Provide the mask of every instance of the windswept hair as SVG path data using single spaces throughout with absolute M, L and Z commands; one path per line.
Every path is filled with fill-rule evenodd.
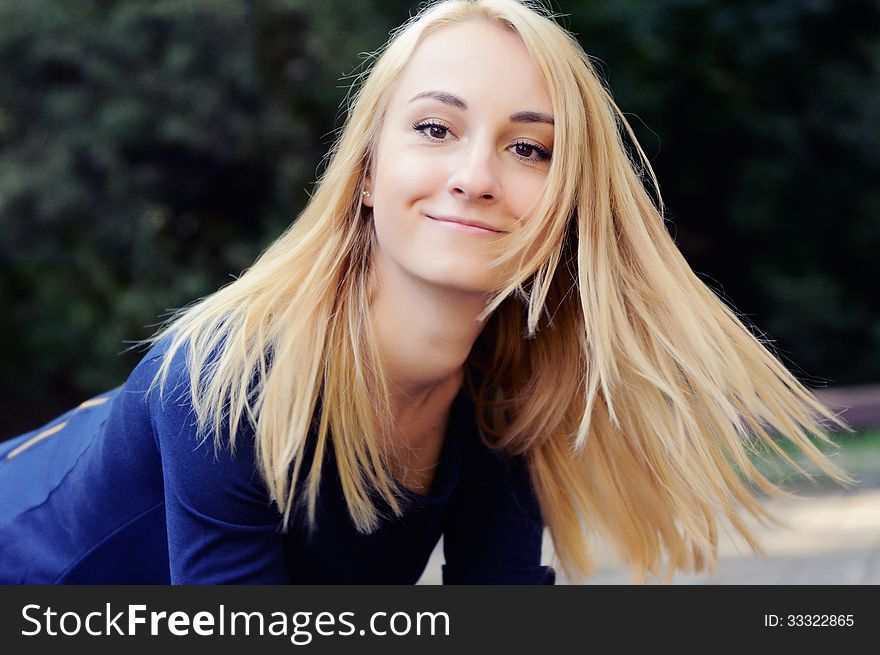
M 368 310 L 374 290 L 371 263 L 376 242 L 370 211 L 360 203 L 387 104 L 398 77 L 421 40 L 436 29 L 465 20 L 489 20 L 517 33 L 543 75 L 555 114 L 554 154 L 543 194 L 523 228 L 503 237 L 495 264 L 510 272 L 479 318 L 486 323 L 466 363 L 466 384 L 474 399 L 483 439 L 492 447 L 524 456 L 562 567 L 572 577 L 587 576 L 594 567 L 588 535 L 603 537 L 642 582 L 649 572 L 715 569 L 719 521 L 728 521 L 755 551 L 761 550 L 741 516 L 742 511 L 766 522 L 775 520 L 757 498 L 757 491 L 786 496 L 751 463 L 750 454 L 765 445 L 798 468 L 776 439 L 788 439 L 822 471 L 844 485 L 852 480 L 821 453 L 809 436 L 830 444 L 826 427 L 849 428 L 809 392 L 723 302 L 693 273 L 666 230 L 657 180 L 632 131 L 576 39 L 541 4 L 511 0 L 450 0 L 430 3 L 395 32 L 353 89 L 347 119 L 310 203 L 290 227 L 237 280 L 175 313 L 149 341 L 172 340 L 152 386 L 163 390 L 174 353 L 186 348 L 192 402 L 201 432 L 214 435 L 216 447 L 234 447 L 236 435 L 245 421 L 255 429 L 258 466 L 287 527 L 293 510 L 302 503 L 313 526 L 322 462 L 331 439 L 348 508 L 355 527 L 366 533 L 378 527 L 377 494 L 398 517 L 403 511 L 401 488 L 392 477 L 386 435 L 391 426 L 389 395 Z M 316 440 L 315 456 L 306 462 L 303 451 L 311 430 Z

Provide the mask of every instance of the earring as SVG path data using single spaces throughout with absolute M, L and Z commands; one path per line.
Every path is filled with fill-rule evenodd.
M 372 195 L 373 194 L 369 191 L 366 190 L 362 191 L 362 196 L 365 197 L 371 197 Z

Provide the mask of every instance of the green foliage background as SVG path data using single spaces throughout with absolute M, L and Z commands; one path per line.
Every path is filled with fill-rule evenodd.
M 149 336 L 161 315 L 213 291 L 244 270 L 301 210 L 342 117 L 341 107 L 352 72 L 418 4 L 396 0 L 192 0 L 175 2 L 148 0 L 0 0 L 0 304 L 1 438 L 29 429 L 89 396 L 122 383 L 141 353 L 122 353 L 130 341 Z M 776 343 L 779 354 L 807 383 L 862 384 L 880 379 L 880 296 L 874 258 L 880 238 L 880 4 L 877 0 L 721 1 L 558 0 L 553 6 L 598 64 L 655 166 L 668 208 L 672 234 L 697 273 Z

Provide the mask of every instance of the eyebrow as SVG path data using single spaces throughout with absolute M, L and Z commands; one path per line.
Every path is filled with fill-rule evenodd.
M 467 110 L 467 105 L 464 100 L 452 93 L 441 91 L 425 91 L 417 94 L 411 98 L 410 103 L 422 98 L 430 98 L 462 110 Z M 554 120 L 552 116 L 542 112 L 530 111 L 521 111 L 513 114 L 509 117 L 512 122 L 521 123 L 545 123 L 550 125 L 554 125 Z

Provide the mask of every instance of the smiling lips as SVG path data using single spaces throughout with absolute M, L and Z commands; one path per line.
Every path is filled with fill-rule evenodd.
M 428 218 L 451 228 L 475 234 L 482 234 L 486 235 L 503 234 L 505 231 L 497 229 L 485 222 L 473 220 L 467 220 L 462 218 L 451 216 L 428 216 Z

